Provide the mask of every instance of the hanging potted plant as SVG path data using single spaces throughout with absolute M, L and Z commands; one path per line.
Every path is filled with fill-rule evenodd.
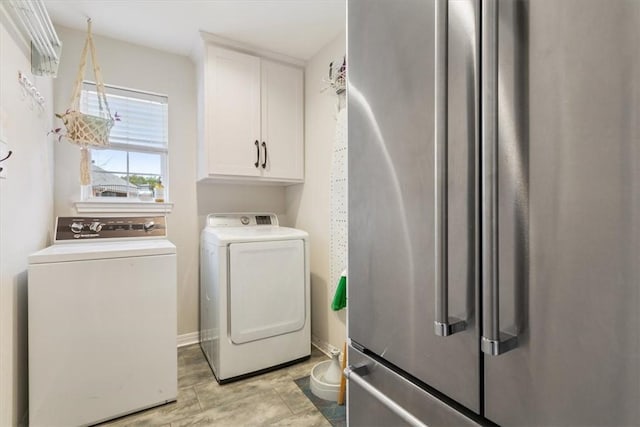
M 80 174 L 80 184 L 85 192 L 91 184 L 90 160 L 88 148 L 91 146 L 104 147 L 109 145 L 109 137 L 111 129 L 116 121 L 120 120 L 117 113 L 112 117 L 108 104 L 101 72 L 97 59 L 91 28 L 91 19 L 88 19 L 87 37 L 81 54 L 79 68 L 70 102 L 70 106 L 64 113 L 55 115 L 63 121 L 64 129 L 60 127 L 50 131 L 57 136 L 59 141 L 64 139 L 79 146 L 81 151 Z M 90 53 L 92 62 L 98 102 L 98 115 L 85 114 L 80 111 L 80 100 L 87 59 Z

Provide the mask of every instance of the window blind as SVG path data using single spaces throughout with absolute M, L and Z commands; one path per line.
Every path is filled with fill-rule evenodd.
M 108 103 L 112 116 L 118 115 L 121 121 L 116 121 L 110 133 L 110 144 L 114 148 L 132 149 L 142 151 L 167 152 L 168 142 L 168 100 L 166 96 L 118 88 L 111 86 L 105 86 Z M 84 82 L 81 97 L 81 111 L 87 114 L 100 115 L 98 99 L 95 84 L 88 82 Z

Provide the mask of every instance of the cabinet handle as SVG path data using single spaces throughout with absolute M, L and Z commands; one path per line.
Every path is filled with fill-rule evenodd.
M 264 169 L 266 168 L 267 160 L 267 147 L 266 142 L 263 141 L 262 144 L 263 149 L 264 147 L 264 161 L 262 164 L 262 168 Z
M 254 165 L 257 169 L 259 166 L 259 159 L 260 155 L 259 142 L 258 140 L 255 141 L 256 151 L 256 161 L 254 164 Z

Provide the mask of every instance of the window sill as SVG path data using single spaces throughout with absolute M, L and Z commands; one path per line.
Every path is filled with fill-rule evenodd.
M 173 203 L 162 203 L 138 201 L 118 201 L 88 200 L 84 201 L 75 202 L 75 208 L 78 214 L 83 214 L 87 213 L 96 214 L 105 214 L 109 213 L 120 214 L 144 214 L 148 213 L 167 214 L 171 213 L 173 207 Z

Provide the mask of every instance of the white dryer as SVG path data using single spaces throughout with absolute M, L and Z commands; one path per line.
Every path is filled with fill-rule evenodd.
M 207 224 L 201 235 L 200 322 L 201 347 L 219 383 L 224 383 L 292 364 L 310 357 L 310 280 L 308 234 L 301 230 L 279 226 L 277 216 L 273 214 L 234 213 L 230 214 L 212 214 L 207 217 Z

